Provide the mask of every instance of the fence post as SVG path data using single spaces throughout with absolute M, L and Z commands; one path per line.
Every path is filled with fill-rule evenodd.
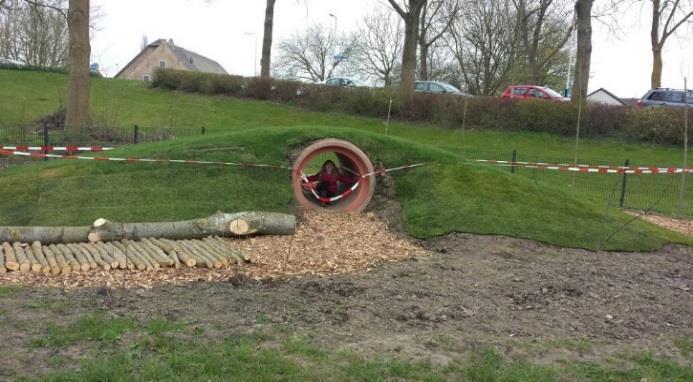
M 47 124 L 43 124 L 43 146 L 46 147 L 49 145 L 49 139 L 48 128 Z M 44 150 L 44 154 L 48 154 L 49 153 L 48 150 Z M 47 156 L 45 159 L 44 157 L 44 161 L 46 161 L 48 160 Z
M 139 127 L 136 123 L 134 126 L 134 135 L 133 140 L 134 144 L 138 144 L 139 138 Z
M 204 125 L 201 129 L 201 134 L 204 135 L 205 135 L 205 129 Z
M 621 209 L 622 208 L 624 207 L 625 197 L 627 186 L 627 173 L 626 171 L 629 166 L 629 159 L 626 159 L 624 165 L 625 169 L 622 176 L 622 183 L 620 199 L 619 205 Z
M 513 150 L 512 156 L 511 167 L 511 174 L 514 174 L 515 172 L 517 156 L 517 150 Z

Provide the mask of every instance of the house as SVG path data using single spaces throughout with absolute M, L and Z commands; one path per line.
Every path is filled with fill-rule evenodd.
M 603 88 L 601 88 L 589 94 L 586 98 L 588 102 L 601 104 L 615 106 L 626 106 L 626 103 L 616 96 L 610 92 Z
M 159 39 L 148 45 L 117 74 L 114 78 L 134 80 L 151 81 L 156 70 L 165 68 L 219 74 L 228 74 L 220 64 L 213 60 L 175 45 L 173 40 Z

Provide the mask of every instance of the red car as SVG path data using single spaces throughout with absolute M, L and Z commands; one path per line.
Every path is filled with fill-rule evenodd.
M 532 85 L 513 85 L 507 87 L 500 98 L 523 99 L 523 100 L 530 99 L 535 99 L 559 101 L 567 101 L 568 99 L 564 97 L 559 93 L 547 87 Z

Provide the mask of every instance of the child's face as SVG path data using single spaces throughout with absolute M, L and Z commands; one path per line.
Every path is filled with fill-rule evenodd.
M 328 173 L 332 173 L 334 169 L 334 167 L 332 163 L 327 163 L 325 166 L 325 171 Z

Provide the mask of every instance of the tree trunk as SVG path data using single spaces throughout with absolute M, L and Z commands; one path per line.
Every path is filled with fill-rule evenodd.
M 428 55 L 429 47 L 424 44 L 419 44 L 419 66 L 420 64 L 419 73 L 419 79 L 423 81 L 429 80 L 428 65 Z
M 89 117 L 90 99 L 90 60 L 89 19 L 89 0 L 70 0 L 68 14 L 69 42 L 69 80 L 67 109 L 65 125 L 65 130 L 68 136 L 79 137 L 82 128 L 87 125 Z
M 403 49 L 401 80 L 401 92 L 405 105 L 409 105 L 413 99 L 414 84 L 416 79 L 417 53 L 417 46 L 419 27 L 419 21 L 421 9 L 411 8 L 405 19 L 405 35 Z
M 267 0 L 266 3 L 263 40 L 261 63 L 261 78 L 266 79 L 270 79 L 271 56 L 273 33 L 273 27 L 274 7 L 277 0 Z
M 651 88 L 653 89 L 661 87 L 661 81 L 663 66 L 662 52 L 661 48 L 652 48 L 653 58 L 653 64 L 651 76 Z
M 88 236 L 90 242 L 101 241 L 109 241 L 127 239 L 137 240 L 148 237 L 172 239 L 197 239 L 209 236 L 218 235 L 222 236 L 260 234 L 274 234 L 278 235 L 293 234 L 295 229 L 295 216 L 276 213 L 252 212 L 244 212 L 229 214 L 219 212 L 207 218 L 174 222 L 146 223 L 119 223 L 101 219 L 97 220 Z
M 592 35 L 591 16 L 591 12 L 594 0 L 577 0 L 575 6 L 575 10 L 577 18 L 577 52 L 575 68 L 575 74 L 572 95 L 572 100 L 584 99 L 586 97 L 589 81 L 592 46 L 591 39 Z
M 126 239 L 139 240 L 143 238 L 198 239 L 208 236 L 221 236 L 262 234 L 281 235 L 289 235 L 294 233 L 295 225 L 295 216 L 277 213 L 253 212 L 243 212 L 230 214 L 220 212 L 206 218 L 175 222 L 141 223 L 121 223 L 113 222 L 103 219 L 98 219 L 92 227 L 0 227 L 0 242 L 31 242 L 38 241 L 44 244 L 75 243 L 119 240 Z

